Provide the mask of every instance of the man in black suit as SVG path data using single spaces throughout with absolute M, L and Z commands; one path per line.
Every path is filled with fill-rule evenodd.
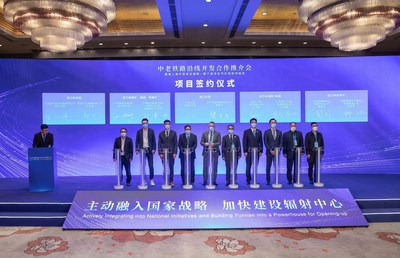
M 307 157 L 308 165 L 308 175 L 310 184 L 314 183 L 316 179 L 316 172 L 317 174 L 316 167 L 316 157 L 317 155 L 316 148 L 321 147 L 322 147 L 321 156 L 322 158 L 324 145 L 323 135 L 319 132 L 318 131 L 318 125 L 316 122 L 312 122 L 311 125 L 311 132 L 308 132 L 305 137 L 305 145 Z
M 186 183 L 185 182 L 184 173 L 185 162 L 185 158 L 184 149 L 187 148 L 191 150 L 190 159 L 190 181 L 189 183 L 193 185 L 195 181 L 195 163 L 196 155 L 195 151 L 197 147 L 197 137 L 195 134 L 191 133 L 191 126 L 189 125 L 185 125 L 184 127 L 185 133 L 182 133 L 179 137 L 178 145 L 179 147 L 179 152 L 180 150 L 179 156 L 181 164 L 181 170 L 182 184 Z
M 275 155 L 280 154 L 275 152 L 275 148 L 278 147 L 282 147 L 282 132 L 276 128 L 277 123 L 276 119 L 273 118 L 269 120 L 270 129 L 266 130 L 264 134 L 264 142 L 266 149 L 267 162 L 266 169 L 266 175 L 267 185 L 270 185 L 271 178 L 270 175 L 272 163 L 274 162 Z
M 147 159 L 149 168 L 150 176 L 150 183 L 153 187 L 155 185 L 154 180 L 154 176 L 153 155 L 156 150 L 156 142 L 155 135 L 154 131 L 150 128 L 148 128 L 148 122 L 149 122 L 147 118 L 143 118 L 142 121 L 142 129 L 139 129 L 136 134 L 136 139 L 135 144 L 136 150 L 136 154 L 139 154 L 140 149 L 144 149 L 146 154 L 145 154 Z
M 263 150 L 262 134 L 261 130 L 260 130 L 256 128 L 257 124 L 257 119 L 253 117 L 250 121 L 251 128 L 244 131 L 243 138 L 243 151 L 246 158 L 246 181 L 249 186 L 250 183 L 252 178 L 251 177 L 250 170 L 252 165 L 258 166 L 256 165 L 258 164 L 252 164 L 252 157 L 251 148 L 258 148 L 258 150 L 259 158 L 262 154 Z
M 290 126 L 290 131 L 284 133 L 283 138 L 283 153 L 284 155 L 287 159 L 287 176 L 288 184 L 292 184 L 293 180 L 293 176 L 295 179 L 298 173 L 301 171 L 297 171 L 297 164 L 296 153 L 295 151 L 297 147 L 304 147 L 303 142 L 303 137 L 301 132 L 296 130 L 296 123 L 291 121 Z M 294 164 L 294 173 L 292 176 L 292 170 Z
M 228 134 L 223 137 L 222 144 L 222 159 L 225 160 L 226 170 L 226 185 L 227 187 L 230 183 L 231 177 L 230 179 L 231 172 L 232 154 L 232 150 L 236 149 L 236 158 L 234 162 L 236 163 L 236 169 L 238 164 L 238 159 L 242 158 L 241 157 L 241 146 L 240 139 L 238 135 L 234 134 L 234 127 L 231 123 L 227 128 L 228 128 Z
M 218 185 L 216 181 L 217 177 L 218 163 L 218 158 L 221 154 L 219 146 L 221 145 L 221 136 L 219 132 L 215 130 L 215 123 L 211 121 L 209 124 L 209 130 L 203 133 L 202 136 L 201 140 L 201 144 L 203 147 L 203 153 L 202 151 L 203 159 L 203 183 L 204 187 L 207 183 L 208 179 L 208 151 L 212 150 L 213 160 L 213 165 L 212 163 L 214 173 L 212 177 L 213 182 L 211 182 L 215 185 Z
M 126 136 L 127 134 L 127 129 L 125 128 L 121 128 L 120 131 L 120 137 L 116 138 L 114 144 L 114 150 L 120 149 L 120 154 L 121 170 L 120 172 L 121 182 L 123 178 L 123 168 L 125 168 L 126 175 L 127 177 L 126 182 L 127 186 L 130 186 L 131 180 L 131 162 L 133 158 L 133 142 L 131 138 Z M 116 160 L 115 151 L 114 153 L 113 158 L 115 162 Z
M 174 184 L 173 180 L 174 178 L 174 161 L 176 157 L 177 153 L 177 136 L 176 132 L 170 129 L 170 120 L 165 120 L 164 123 L 164 128 L 166 129 L 159 133 L 158 144 L 158 150 L 160 157 L 163 163 L 164 161 L 164 154 L 162 150 L 162 149 L 166 148 L 171 150 L 170 151 L 167 158 L 168 158 L 170 173 L 170 184 L 173 188 Z
M 33 144 L 32 143 L 33 148 L 48 147 L 53 147 L 54 141 L 53 134 L 49 133 L 48 130 L 48 125 L 46 124 L 42 124 L 41 127 L 41 132 L 37 133 L 34 135 Z

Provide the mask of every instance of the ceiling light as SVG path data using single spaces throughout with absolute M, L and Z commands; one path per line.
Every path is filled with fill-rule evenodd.
M 207 3 L 209 3 L 213 0 L 206 0 Z
M 40 45 L 41 48 L 52 52 L 63 52 L 74 51 L 78 48 L 80 48 L 87 42 L 105 32 L 107 28 L 107 24 L 115 18 L 116 12 L 115 4 L 113 0 L 104 0 L 100 1 L 86 0 L 73 1 L 57 0 L 32 0 L 28 1 L 10 0 L 0 0 L 2 6 L 4 2 L 3 11 L 5 19 L 16 29 L 21 31 L 31 37 L 32 41 Z
M 262 15 L 265 16 L 267 15 L 267 12 L 262 12 Z
M 230 44 L 232 43 L 229 41 L 225 43 Z
M 103 43 L 99 43 L 99 46 L 103 46 Z
M 124 45 L 128 45 L 130 43 L 125 42 Z
M 307 45 L 309 43 L 307 42 L 303 42 L 303 45 Z
M 205 23 L 204 22 L 203 27 L 208 27 L 208 25 L 209 24 Z
M 153 45 L 156 43 L 153 41 L 151 42 L 149 43 Z
M 280 44 L 279 45 L 283 43 L 280 41 L 276 43 Z
M 254 40 L 252 43 L 253 45 L 257 43 L 255 42 Z
M 205 43 L 207 43 L 203 41 L 203 42 L 200 43 L 204 45 Z
M 400 27 L 400 0 L 365 0 L 349 1 L 327 0 L 322 1 L 310 0 L 303 0 L 299 8 L 299 14 L 302 20 L 308 24 L 308 30 L 320 38 L 330 42 L 332 46 L 344 51 L 355 51 L 368 49 L 374 47 L 379 42 L 384 40 L 387 34 Z

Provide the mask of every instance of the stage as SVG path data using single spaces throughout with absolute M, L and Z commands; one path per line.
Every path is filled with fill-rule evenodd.
M 116 178 L 112 176 L 93 176 L 89 177 L 59 177 L 54 192 L 32 193 L 28 191 L 28 178 L 18 178 L 0 179 L 0 225 L 39 226 L 61 226 L 70 207 L 72 201 L 77 191 L 106 191 L 113 190 Z M 322 180 L 325 184 L 325 188 L 348 188 L 356 200 L 363 213 L 369 222 L 400 222 L 400 188 L 393 182 L 400 182 L 400 175 L 394 174 L 379 175 L 375 174 L 346 174 L 334 175 L 328 174 L 322 176 Z M 137 185 L 139 181 L 139 176 L 133 176 L 132 185 L 121 191 L 144 191 L 181 191 L 185 192 L 196 191 L 208 191 L 231 190 L 223 183 L 225 175 L 221 174 L 218 178 L 219 184 L 215 190 L 207 190 L 202 185 L 203 179 L 201 175 L 196 176 L 196 181 L 192 190 L 183 190 L 180 181 L 180 176 L 175 176 L 175 186 L 170 190 L 161 190 L 162 176 L 155 176 L 156 186 L 149 186 L 149 190 L 138 190 Z M 251 190 L 245 183 L 244 175 L 238 175 L 239 189 L 230 191 Z M 267 186 L 264 178 L 260 177 L 261 189 L 274 189 L 270 186 Z M 284 189 L 296 191 L 297 189 L 282 180 Z M 307 183 L 303 184 L 305 189 L 317 188 Z M 306 182 L 306 175 L 302 175 L 302 181 Z M 257 189 L 252 189 L 256 195 Z M 280 175 L 283 180 L 285 175 Z

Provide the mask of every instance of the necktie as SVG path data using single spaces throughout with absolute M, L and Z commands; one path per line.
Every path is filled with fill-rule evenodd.
M 314 147 L 316 148 L 320 147 L 318 145 L 317 134 L 314 135 L 314 141 L 315 139 L 314 143 Z
M 273 130 L 272 132 L 274 140 L 276 139 L 276 130 Z
M 189 145 L 190 135 L 188 135 L 186 136 L 187 142 L 187 148 L 189 148 Z
M 47 135 L 42 135 L 43 142 L 45 142 L 46 136 Z
M 256 130 L 253 130 L 253 136 L 256 137 Z
M 167 129 L 166 133 L 166 137 L 169 137 L 169 131 Z
M 213 141 L 213 132 L 210 132 L 210 143 L 214 142 Z
M 294 147 L 297 147 L 297 142 L 296 133 L 293 133 L 293 141 Z

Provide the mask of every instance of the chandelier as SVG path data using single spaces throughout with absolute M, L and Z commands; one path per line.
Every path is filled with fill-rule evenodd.
M 115 4 L 113 0 L 0 0 L 0 9 L 2 6 L 5 19 L 17 29 L 30 36 L 33 42 L 40 45 L 41 48 L 52 52 L 65 52 L 74 51 L 95 37 L 106 31 L 108 23 L 112 21 L 115 17 Z
M 379 42 L 384 40 L 387 34 L 400 27 L 400 0 L 300 0 L 299 14 L 302 20 L 308 24 L 309 31 L 318 37 L 330 42 L 332 46 L 344 51 L 353 51 L 369 49 L 375 46 Z

